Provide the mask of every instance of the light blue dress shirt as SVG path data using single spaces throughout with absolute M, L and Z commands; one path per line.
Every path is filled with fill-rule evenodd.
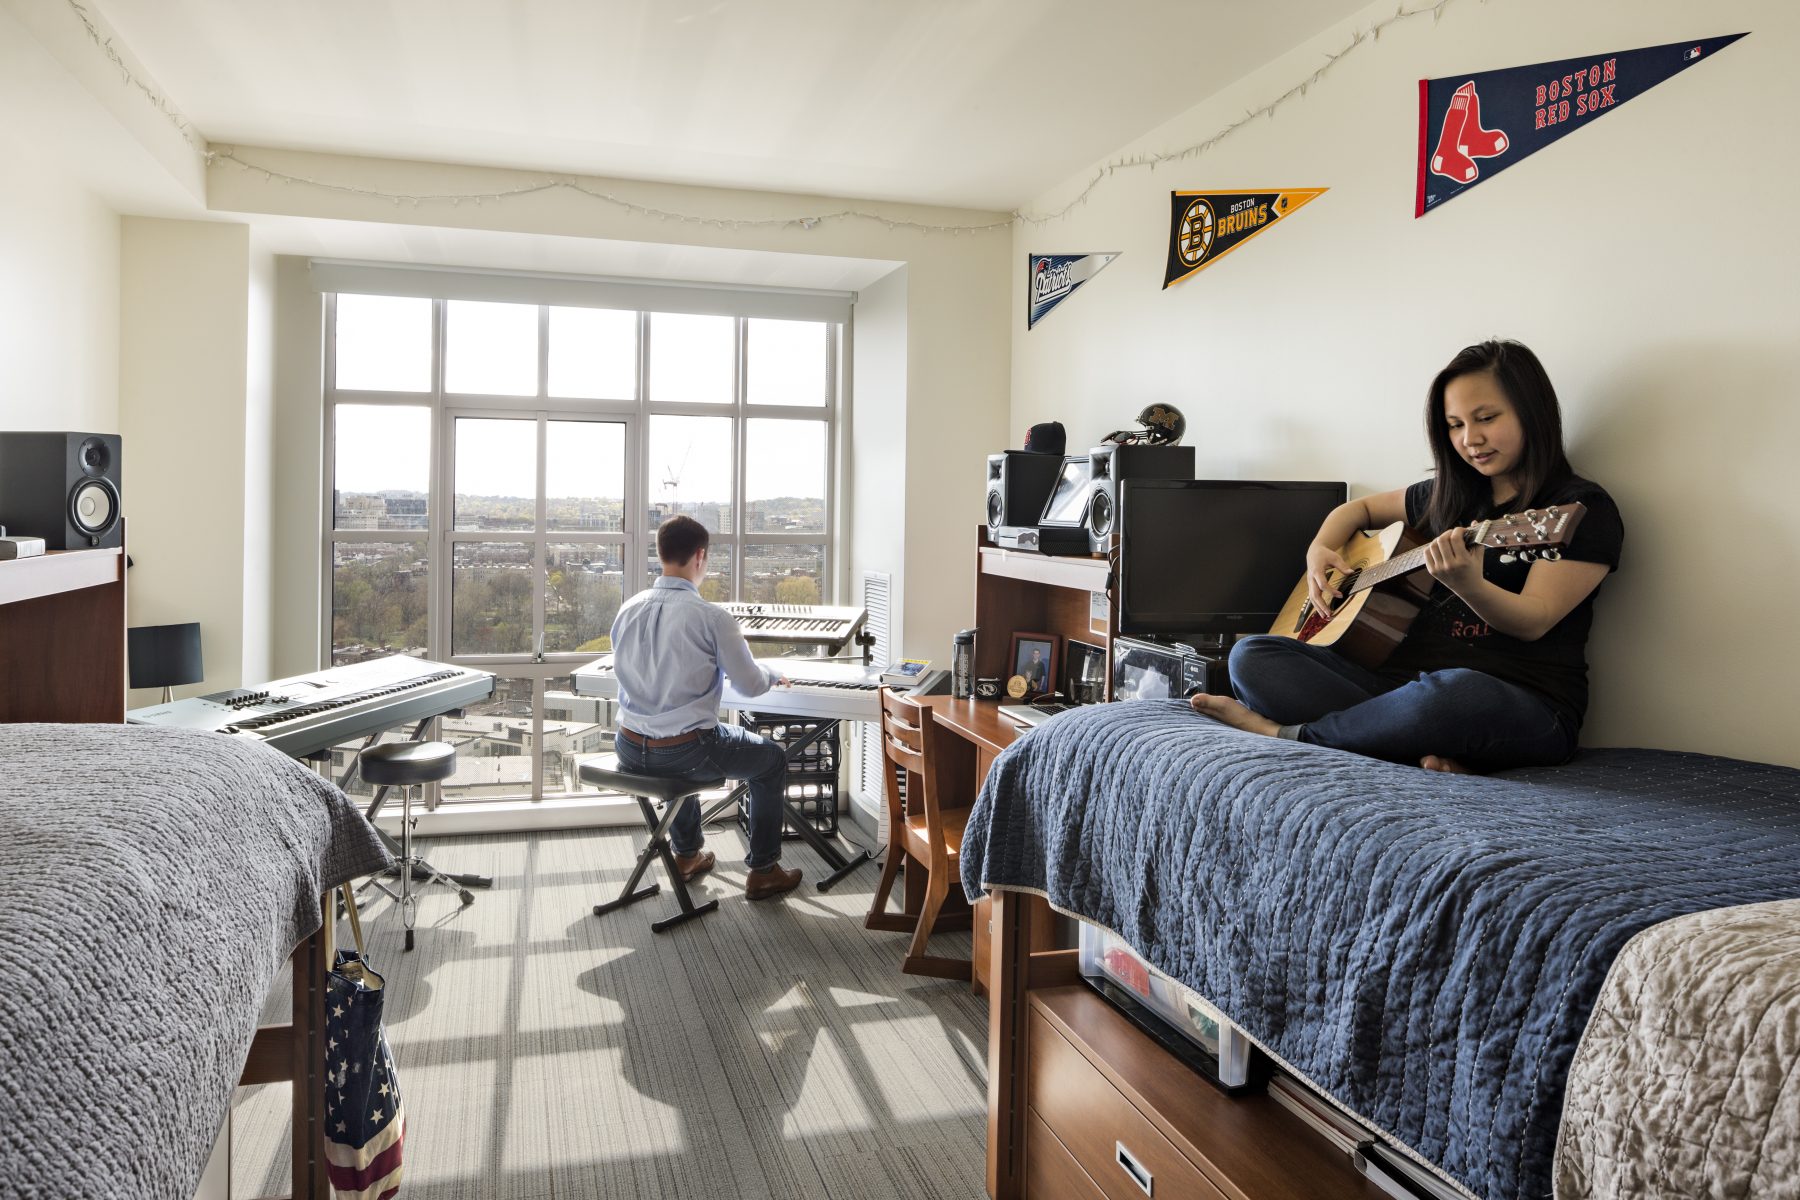
M 651 587 L 630 598 L 619 610 L 611 629 L 615 672 L 619 685 L 620 725 L 646 737 L 668 737 L 717 725 L 723 677 L 727 672 L 736 690 L 747 697 L 766 693 L 778 678 L 756 661 L 734 619 L 722 608 L 702 599 L 692 582 L 682 578 L 661 575 Z

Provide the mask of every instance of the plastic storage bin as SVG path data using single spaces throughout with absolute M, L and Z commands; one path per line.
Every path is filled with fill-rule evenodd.
M 1079 970 L 1089 980 L 1111 982 L 1187 1041 L 1203 1050 L 1216 1064 L 1218 1081 L 1228 1088 L 1244 1086 L 1248 1082 L 1252 1045 L 1242 1032 L 1199 995 L 1150 966 L 1125 940 L 1100 927 L 1083 921 L 1079 923 Z

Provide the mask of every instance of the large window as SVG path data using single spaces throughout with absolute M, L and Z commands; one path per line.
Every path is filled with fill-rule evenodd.
M 443 787 L 446 801 L 557 797 L 578 792 L 578 759 L 611 747 L 612 704 L 571 695 L 569 673 L 610 646 L 609 630 L 621 603 L 658 575 L 653 532 L 670 514 L 691 514 L 713 533 L 706 597 L 815 604 L 831 602 L 836 386 L 841 325 L 836 322 L 344 293 L 328 297 L 325 583 L 329 654 L 334 664 L 399 653 L 482 667 L 503 680 L 491 701 L 443 723 L 442 735 L 459 745 L 458 773 Z

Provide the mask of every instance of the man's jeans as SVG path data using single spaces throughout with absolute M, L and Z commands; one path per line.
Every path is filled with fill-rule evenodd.
M 1446 756 L 1477 770 L 1560 764 L 1573 756 L 1577 743 L 1577 729 L 1538 693 L 1478 671 L 1460 668 L 1425 672 L 1410 683 L 1389 679 L 1356 665 L 1332 650 L 1272 634 L 1242 639 L 1233 646 L 1229 662 L 1231 684 L 1239 701 L 1283 727 L 1282 736 L 1390 761 L 1416 764 L 1426 755 Z
M 704 779 L 722 777 L 749 781 L 749 852 L 745 863 L 752 871 L 771 866 L 780 860 L 784 794 L 787 760 L 781 745 L 735 725 L 719 725 L 704 732 L 694 741 L 665 748 L 643 748 L 621 733 L 615 743 L 620 768 L 628 772 L 653 776 Z M 670 827 L 671 848 L 679 855 L 697 854 L 703 842 L 698 799 L 688 799 Z

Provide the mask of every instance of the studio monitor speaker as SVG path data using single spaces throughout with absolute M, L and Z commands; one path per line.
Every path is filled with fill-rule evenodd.
M 10 534 L 43 537 L 50 552 L 122 545 L 120 478 L 121 439 L 116 435 L 55 432 L 0 432 L 0 522 Z
M 1021 451 L 1005 451 L 987 457 L 986 522 L 991 533 L 1005 527 L 1036 527 L 1045 504 L 1060 474 L 1064 459 L 1062 455 Z
M 1091 492 L 1088 525 L 1090 549 L 1093 553 L 1109 553 L 1116 532 L 1119 507 L 1119 481 L 1124 478 L 1175 479 L 1190 480 L 1195 477 L 1194 448 L 1187 446 L 1168 446 L 1107 444 L 1090 451 Z

